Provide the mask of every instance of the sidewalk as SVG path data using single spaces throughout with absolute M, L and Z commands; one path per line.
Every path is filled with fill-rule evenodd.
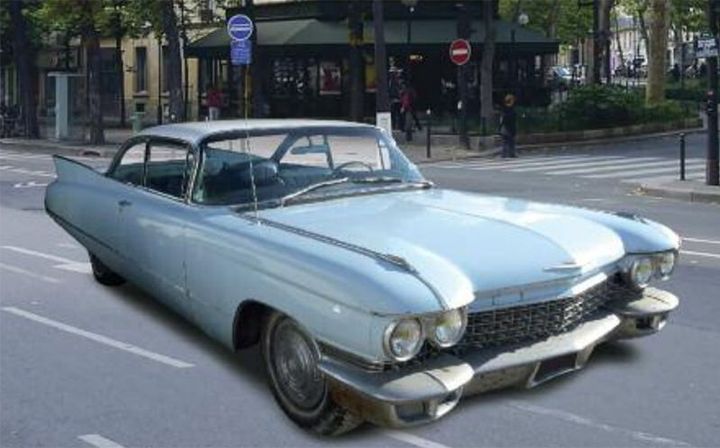
M 106 129 L 105 133 L 106 141 L 105 145 L 91 145 L 80 142 L 61 142 L 53 140 L 43 139 L 6 138 L 0 139 L 0 144 L 4 144 L 24 147 L 28 149 L 74 156 L 93 156 L 107 158 L 113 157 L 122 143 L 133 135 L 130 129 Z M 423 163 L 492 156 L 498 152 L 494 150 L 486 151 L 470 151 L 462 149 L 456 145 L 442 145 L 434 144 L 431 149 L 431 158 L 426 158 L 426 146 L 417 142 L 405 143 L 399 140 L 398 144 L 408 158 L 415 163 Z
M 720 204 L 720 186 L 711 186 L 699 181 L 689 181 L 673 180 L 675 181 L 647 183 L 638 184 L 637 191 L 642 194 L 649 196 L 666 198 L 683 200 L 692 202 L 713 203 Z

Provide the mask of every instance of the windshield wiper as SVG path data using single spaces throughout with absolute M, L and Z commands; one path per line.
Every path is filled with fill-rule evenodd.
M 316 183 L 297 191 L 282 197 L 279 201 L 281 206 L 287 205 L 286 203 L 306 194 L 313 191 L 325 187 L 347 183 L 351 180 L 347 177 L 342 177 L 344 178 L 333 179 L 320 182 Z
M 403 183 L 413 185 L 417 185 L 423 187 L 429 187 L 433 185 L 431 182 L 425 180 L 421 181 L 410 181 L 399 177 L 385 176 L 379 176 L 375 177 L 368 177 L 351 179 L 351 183 L 366 184 L 395 183 Z

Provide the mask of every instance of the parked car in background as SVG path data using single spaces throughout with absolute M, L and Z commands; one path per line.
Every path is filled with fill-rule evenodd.
M 554 66 L 549 69 L 547 77 L 548 81 L 553 89 L 566 89 L 581 83 L 578 77 L 574 76 L 572 70 L 563 66 Z
M 88 250 L 95 278 L 104 285 L 117 285 L 127 280 L 136 284 L 234 351 L 259 343 L 272 392 L 283 411 L 300 426 L 322 434 L 340 434 L 366 421 L 399 428 L 433 421 L 449 413 L 464 396 L 513 385 L 532 387 L 584 367 L 596 346 L 607 341 L 651 335 L 662 329 L 679 299 L 652 285 L 672 275 L 681 241 L 675 233 L 661 224 L 636 216 L 441 189 L 426 181 L 387 133 L 375 127 L 356 123 L 291 120 L 250 120 L 166 125 L 147 129 L 124 144 L 106 173 L 56 155 L 57 180 L 47 188 L 45 206 L 48 214 Z

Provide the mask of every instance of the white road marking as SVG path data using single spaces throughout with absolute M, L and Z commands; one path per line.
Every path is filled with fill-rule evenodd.
M 720 245 L 720 241 L 696 238 L 686 237 L 682 237 L 683 242 L 684 241 L 700 243 L 711 244 Z
M 77 244 L 73 243 L 58 243 L 57 246 L 62 248 L 73 249 L 83 249 L 83 247 Z
M 123 446 L 109 439 L 97 434 L 87 434 L 79 436 L 77 438 L 89 444 L 98 448 L 124 448 Z
M 386 436 L 405 443 L 421 448 L 450 448 L 447 446 L 406 432 L 394 430 L 383 430 L 381 433 Z
M 646 175 L 667 173 L 670 174 L 674 172 L 679 172 L 679 168 L 677 166 L 657 168 L 641 169 L 637 167 L 625 166 L 627 167 L 619 168 L 617 172 L 600 174 L 595 174 L 583 176 L 582 177 L 593 179 L 601 179 L 625 177 L 629 176 L 635 178 L 650 177 Z M 694 169 L 700 169 L 698 167 Z
M 14 307 L 3 307 L 2 310 L 9 313 L 43 324 L 68 333 L 77 335 L 108 346 L 124 351 L 161 363 L 177 368 L 187 368 L 194 367 L 194 364 L 183 361 L 143 349 L 139 347 L 98 334 L 65 324 L 21 309 Z
M 552 417 L 567 422 L 600 430 L 611 433 L 622 434 L 636 440 L 656 444 L 680 446 L 690 447 L 692 445 L 686 442 L 659 436 L 644 432 L 614 426 L 596 421 L 592 419 L 568 412 L 550 408 L 543 407 L 519 401 L 511 401 L 509 406 L 513 408 L 534 414 Z
M 4 269 L 8 271 L 23 275 L 43 281 L 50 283 L 60 283 L 60 280 L 55 278 L 34 273 L 20 268 L 15 266 L 5 264 L 0 262 L 0 269 Z
M 13 188 L 25 188 L 42 187 L 46 187 L 50 184 L 46 182 L 42 182 L 31 181 L 27 182 L 20 182 L 13 185 Z
M 579 169 L 564 170 L 558 171 L 551 171 L 544 174 L 551 175 L 565 175 L 588 174 L 606 172 L 620 169 L 625 170 L 643 170 L 651 168 L 664 168 L 668 170 L 679 170 L 677 162 L 670 160 L 660 160 L 643 162 L 643 159 L 632 159 L 633 165 L 629 164 L 592 164 L 588 167 Z M 687 162 L 686 167 L 688 170 L 692 167 L 697 166 L 699 167 L 702 162 L 698 161 L 693 163 Z M 634 165 L 635 161 L 639 164 Z
M 10 165 L 0 165 L 0 170 L 11 172 L 19 174 L 25 174 L 33 176 L 48 177 L 55 177 L 55 174 L 46 171 L 40 170 L 31 170 Z
M 558 160 L 552 158 L 548 158 L 543 161 L 536 161 L 539 159 L 533 159 L 527 162 L 501 162 L 492 164 L 488 163 L 475 167 L 468 167 L 468 169 L 475 170 L 502 169 L 508 171 L 527 170 L 534 169 L 532 170 L 545 169 L 562 168 L 563 165 L 588 164 L 590 163 L 615 162 L 619 161 L 623 157 L 609 156 L 611 157 L 592 158 L 586 157 L 578 157 L 570 159 Z
M 687 254 L 688 255 L 705 257 L 714 258 L 720 259 L 720 254 L 716 254 L 703 252 L 690 251 L 684 250 L 679 251 L 683 254 Z
M 15 252 L 47 259 L 53 261 L 59 262 L 60 264 L 53 266 L 55 268 L 78 273 L 85 274 L 93 273 L 90 263 L 86 262 L 81 262 L 54 255 L 14 246 L 2 246 L 3 249 L 11 250 Z
M 594 158 L 592 159 L 581 162 L 569 163 L 560 163 L 538 167 L 515 169 L 508 169 L 508 171 L 519 172 L 527 172 L 548 170 L 543 172 L 546 174 L 555 174 L 572 173 L 578 169 L 586 170 L 591 169 L 599 169 L 603 167 L 606 169 L 616 168 L 620 167 L 623 161 L 618 159 L 602 160 L 598 158 Z M 640 159 L 634 159 L 646 162 L 660 161 L 656 158 L 644 158 Z
M 48 254 L 20 247 L 14 246 L 5 245 L 1 248 L 23 254 L 39 257 L 65 264 L 78 264 L 79 262 L 69 259 L 50 254 Z

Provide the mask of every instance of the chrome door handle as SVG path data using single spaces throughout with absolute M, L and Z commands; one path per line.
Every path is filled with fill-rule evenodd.
M 118 202 L 118 206 L 122 207 L 126 207 L 132 205 L 132 204 L 130 201 L 126 200 L 121 200 L 119 201 Z

